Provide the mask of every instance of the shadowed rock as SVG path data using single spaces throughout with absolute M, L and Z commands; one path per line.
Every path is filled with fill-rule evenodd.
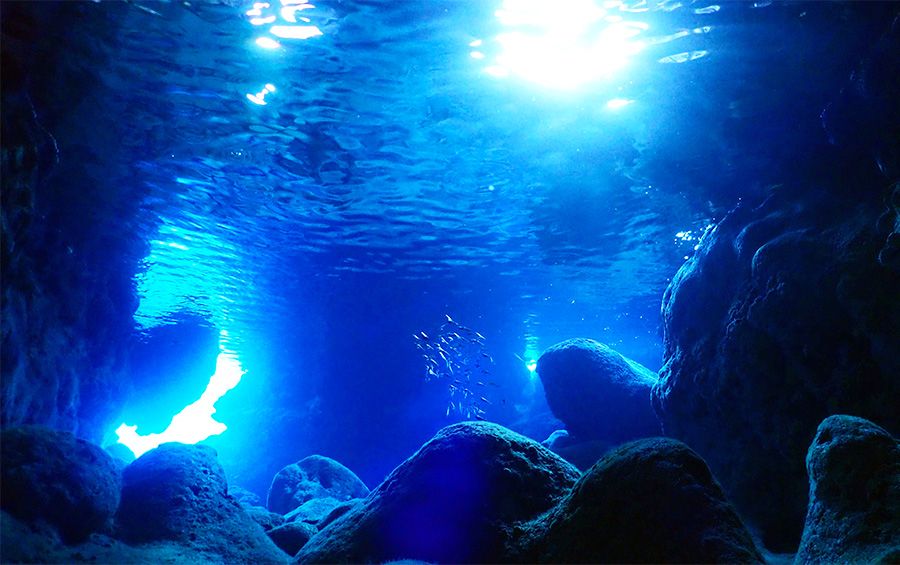
M 304 522 L 288 522 L 277 527 L 267 532 L 269 536 L 277 546 L 289 555 L 295 555 L 308 541 L 313 536 L 319 531 L 314 525 Z
M 537 443 L 497 425 L 484 422 L 465 422 L 445 428 L 400 466 L 362 502 L 319 532 L 297 555 L 299 562 L 383 562 L 398 559 L 417 559 L 433 562 L 501 562 L 511 558 L 515 541 L 514 525 L 534 518 L 554 505 L 580 476 L 575 468 Z
M 552 511 L 531 525 L 523 561 L 566 563 L 681 563 L 761 563 L 762 559 L 749 534 L 702 459 L 681 442 L 663 438 L 650 438 L 629 443 L 606 455 L 590 469 Z
M 857 563 L 894 562 L 900 555 L 900 445 L 887 431 L 866 420 L 850 416 L 830 416 L 822 422 L 810 447 L 806 460 L 810 483 L 809 506 L 803 535 L 795 563 Z
M 352 471 L 333 459 L 313 454 L 296 463 L 286 466 L 277 473 L 269 490 L 267 505 L 270 510 L 282 514 L 287 514 L 312 499 L 329 498 L 339 502 L 364 497 L 369 493 L 369 489 Z
M 118 505 L 121 482 L 118 465 L 109 454 L 99 447 L 77 438 L 69 433 L 31 426 L 6 430 L 0 435 L 2 482 L 2 495 L 0 501 L 3 509 L 27 522 L 45 521 L 55 527 L 67 542 L 80 541 L 91 533 L 102 529 L 114 514 Z
M 660 425 L 652 409 L 650 399 L 651 388 L 657 381 L 657 374 L 604 345 L 591 339 L 571 339 L 548 348 L 538 360 L 537 369 L 545 390 L 547 401 L 555 416 L 564 422 L 568 431 L 577 441 L 600 440 L 614 444 L 639 438 L 660 435 Z
M 265 534 L 263 530 L 233 497 L 228 496 L 225 475 L 213 449 L 205 446 L 168 443 L 148 452 L 127 467 L 123 474 L 122 498 L 118 514 L 121 534 L 124 540 L 131 543 L 142 543 L 163 540 L 172 540 L 195 550 L 213 554 L 228 562 L 283 562 L 287 557 Z

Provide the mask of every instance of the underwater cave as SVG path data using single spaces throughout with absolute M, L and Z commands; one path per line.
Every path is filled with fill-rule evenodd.
M 0 563 L 888 563 L 900 561 L 900 5 L 895 2 L 636 0 L 235 0 L 17 1 L 0 2 L 2 114 L 0 429 Z

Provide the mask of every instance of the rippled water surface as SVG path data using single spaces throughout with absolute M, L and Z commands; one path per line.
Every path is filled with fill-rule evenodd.
M 149 252 L 137 280 L 142 300 L 136 319 L 148 328 L 185 309 L 200 313 L 231 334 L 295 314 L 289 303 L 313 280 L 330 281 L 356 273 L 381 274 L 380 283 L 421 280 L 438 289 L 442 280 L 454 280 L 454 292 L 481 294 L 503 290 L 527 313 L 524 324 L 539 325 L 545 308 L 557 308 L 554 324 L 590 322 L 599 331 L 625 316 L 646 320 L 632 324 L 648 341 L 658 341 L 658 310 L 661 293 L 708 223 L 760 183 L 784 153 L 773 141 L 790 144 L 797 107 L 809 110 L 828 94 L 812 80 L 828 72 L 831 45 L 811 39 L 816 5 L 686 2 L 369 1 L 249 2 L 164 4 L 131 2 L 119 22 L 119 50 L 107 63 L 97 100 L 120 112 L 130 134 L 121 140 L 121 156 L 132 172 L 131 189 L 141 201 Z

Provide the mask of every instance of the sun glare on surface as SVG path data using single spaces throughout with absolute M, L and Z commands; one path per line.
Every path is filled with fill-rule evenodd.
M 623 5 L 618 1 L 582 0 L 558 0 L 552 3 L 545 0 L 505 0 L 495 14 L 504 31 L 493 38 L 499 51 L 484 71 L 495 77 L 515 76 L 553 89 L 574 89 L 585 84 L 606 78 L 626 66 L 631 56 L 641 51 L 645 44 L 635 38 L 649 27 L 645 23 L 628 21 L 617 13 Z

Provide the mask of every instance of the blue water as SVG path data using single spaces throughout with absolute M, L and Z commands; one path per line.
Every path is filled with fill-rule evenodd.
M 654 370 L 662 363 L 659 306 L 663 291 L 707 227 L 740 201 L 757 199 L 766 184 L 791 174 L 809 141 L 819 135 L 818 113 L 844 81 L 860 45 L 869 40 L 861 27 L 839 34 L 860 15 L 846 6 L 821 3 L 655 2 L 523 2 L 440 0 L 391 2 L 325 0 L 293 14 L 310 19 L 287 27 L 317 28 L 306 40 L 277 37 L 270 26 L 287 24 L 276 7 L 244 2 L 162 4 L 134 1 L 109 14 L 97 9 L 92 24 L 116 26 L 116 51 L 97 63 L 103 70 L 88 112 L 117 114 L 127 136 L 99 141 L 107 146 L 95 174 L 115 174 L 125 200 L 139 203 L 141 212 L 132 228 L 146 244 L 146 256 L 135 279 L 140 301 L 135 320 L 144 345 L 135 354 L 139 392 L 121 416 L 142 433 L 161 432 L 175 413 L 201 396 L 221 351 L 238 360 L 246 374 L 216 405 L 215 417 L 229 429 L 211 440 L 233 480 L 262 492 L 277 468 L 315 452 L 337 458 L 372 486 L 439 428 L 467 416 L 448 409 L 448 379 L 429 379 L 414 334 L 438 334 L 448 315 L 482 335 L 491 374 L 484 417 L 538 436 L 553 430 L 532 365 L 544 348 L 570 337 L 593 337 Z

